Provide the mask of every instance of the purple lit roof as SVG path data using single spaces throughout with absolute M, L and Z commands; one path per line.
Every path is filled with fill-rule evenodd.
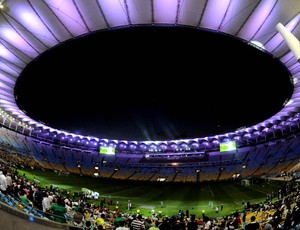
M 223 140 L 246 138 L 263 135 L 266 139 L 269 132 L 271 137 L 275 135 L 278 125 L 282 128 L 282 132 L 291 132 L 299 128 L 300 88 L 299 90 L 300 65 L 295 58 L 280 35 L 275 28 L 277 23 L 283 23 L 296 37 L 300 38 L 299 22 L 300 0 L 274 0 L 262 1 L 252 0 L 248 1 L 232 0 L 210 0 L 206 1 L 194 0 L 185 1 L 177 0 L 167 0 L 163 1 L 153 0 L 78 0 L 74 1 L 68 0 L 63 1 L 59 0 L 6 0 L 0 15 L 0 106 L 2 117 L 11 122 L 15 122 L 24 129 L 29 130 L 30 134 L 62 134 L 83 139 L 102 141 L 113 145 L 118 143 L 131 144 L 124 140 L 115 140 L 99 139 L 95 137 L 86 137 L 60 130 L 55 127 L 49 127 L 29 117 L 17 106 L 14 94 L 14 86 L 23 69 L 35 58 L 51 48 L 67 40 L 96 31 L 141 24 L 148 25 L 154 25 L 159 23 L 171 25 L 182 25 L 222 32 L 242 39 L 252 44 L 262 44 L 258 49 L 262 47 L 281 61 L 289 70 L 294 83 L 294 92 L 290 101 L 286 102 L 285 107 L 268 119 L 253 126 L 211 137 L 202 137 L 186 140 L 152 141 L 130 142 L 140 146 L 165 146 L 161 144 L 175 143 L 180 146 L 183 142 L 194 146 L 197 143 L 215 143 Z

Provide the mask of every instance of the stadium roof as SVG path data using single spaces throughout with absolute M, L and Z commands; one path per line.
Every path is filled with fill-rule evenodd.
M 166 1 L 148 0 L 88 0 L 63 0 L 48 0 L 7 0 L 2 2 L 2 7 L 0 17 L 0 105 L 4 125 L 19 132 L 51 140 L 57 136 L 93 140 L 103 143 L 110 143 L 110 140 L 101 140 L 97 137 L 83 136 L 61 130 L 47 125 L 30 117 L 18 107 L 14 92 L 16 83 L 23 70 L 36 58 L 48 50 L 67 41 L 98 31 L 140 25 L 157 26 L 155 25 L 184 26 L 213 31 L 230 35 L 240 39 L 260 50 L 264 50 L 280 60 L 290 72 L 291 81 L 294 85 L 294 90 L 291 99 L 285 102 L 284 107 L 278 112 L 267 119 L 257 123 L 253 126 L 246 127 L 223 134 L 183 140 L 151 141 L 133 141 L 133 149 L 137 146 L 161 146 L 165 143 L 181 143 L 185 146 L 213 145 L 224 141 L 233 140 L 249 142 L 258 142 L 291 133 L 299 129 L 299 85 L 298 81 L 300 68 L 297 60 L 280 33 L 276 29 L 277 23 L 282 23 L 295 37 L 300 37 L 299 23 L 300 19 L 300 2 L 296 0 L 267 0 L 263 1 L 211 0 L 204 1 L 196 0 L 170 0 Z M 127 143 L 126 140 L 111 140 L 112 144 Z

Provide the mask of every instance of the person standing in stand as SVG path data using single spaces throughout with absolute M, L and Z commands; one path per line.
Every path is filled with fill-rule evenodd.
M 62 198 L 60 196 L 56 198 L 56 203 L 53 203 L 49 209 L 53 214 L 54 218 L 54 221 L 61 223 L 66 223 L 66 219 L 64 215 L 67 211 L 67 208 L 66 210 L 64 202 Z
M 258 230 L 260 229 L 260 225 L 257 221 L 256 223 L 256 218 L 255 216 L 251 216 L 250 220 L 250 224 L 249 222 L 245 227 L 245 230 Z
M 7 181 L 5 176 L 1 170 L 0 172 L 0 191 L 4 194 L 6 194 L 7 190 L 6 192 L 7 188 Z
M 129 228 L 125 226 L 125 221 L 121 221 L 119 225 L 120 226 L 115 229 L 117 230 L 129 230 Z
M 187 228 L 187 230 L 197 230 L 198 228 L 198 223 L 196 221 L 195 215 L 191 215 L 190 221 L 188 222 L 186 226 Z
M 131 225 L 132 226 L 130 226 L 132 230 L 144 230 L 145 228 L 144 222 L 142 220 L 142 215 L 139 214 L 132 220 Z

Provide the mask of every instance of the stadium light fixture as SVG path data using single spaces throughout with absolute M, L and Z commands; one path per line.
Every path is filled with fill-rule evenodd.
M 0 0 L 0 10 L 5 11 L 7 10 L 7 8 L 4 3 L 6 0 Z
M 298 62 L 300 62 L 300 41 L 286 28 L 283 24 L 279 23 L 276 26 L 277 31 L 279 32 L 287 44 L 287 45 L 295 57 Z

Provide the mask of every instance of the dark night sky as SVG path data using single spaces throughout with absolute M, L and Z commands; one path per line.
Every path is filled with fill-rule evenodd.
M 239 40 L 227 36 L 206 31 L 180 27 L 175 28 L 165 27 L 137 27 L 98 32 L 62 43 L 39 56 L 24 69 L 15 86 L 15 94 L 18 106 L 32 118 L 54 128 L 62 129 L 73 133 L 111 139 L 148 140 L 159 140 L 202 137 L 234 130 L 241 127 L 253 125 L 268 118 L 280 110 L 284 102 L 291 96 L 292 88 L 287 70 L 268 54 L 261 52 Z

